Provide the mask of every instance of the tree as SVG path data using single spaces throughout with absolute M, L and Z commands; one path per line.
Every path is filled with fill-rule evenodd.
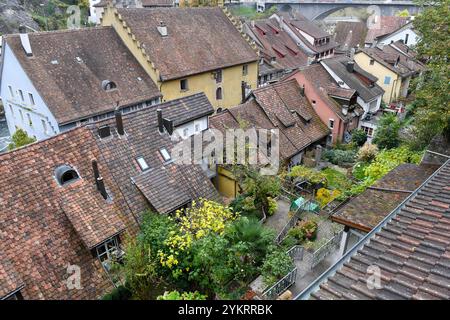
M 425 0 L 415 0 L 420 5 L 427 4 L 423 12 L 416 17 L 413 22 L 415 29 L 420 35 L 420 39 L 416 47 L 420 59 L 427 60 L 427 71 L 413 83 L 413 92 L 415 96 L 414 109 L 414 116 L 415 120 L 413 130 L 414 138 L 411 145 L 417 149 L 421 149 L 425 147 L 435 135 L 443 133 L 446 137 L 450 137 L 450 109 L 449 105 L 450 97 L 450 69 L 448 65 L 450 58 L 450 37 L 449 28 L 450 6 L 450 0 L 437 0 L 432 2 Z
M 357 129 L 352 132 L 352 142 L 353 142 L 359 147 L 363 146 L 364 144 L 367 140 L 367 135 L 365 131 L 361 129 Z
M 373 141 L 377 145 L 379 149 L 390 149 L 398 147 L 400 143 L 399 131 L 401 126 L 400 122 L 395 114 L 385 114 L 380 120 L 377 127 Z
M 12 136 L 12 141 L 8 146 L 8 150 L 13 150 L 32 143 L 36 141 L 36 139 L 34 138 L 29 137 L 26 132 L 22 129 L 18 129 Z

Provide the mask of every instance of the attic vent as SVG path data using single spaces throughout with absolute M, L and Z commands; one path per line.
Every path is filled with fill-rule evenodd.
M 83 61 L 80 57 L 76 57 L 76 60 L 78 63 L 82 63 Z
M 108 80 L 103 80 L 102 82 L 102 86 L 103 90 L 108 91 L 112 90 L 117 88 L 117 84 L 116 86 L 115 82 Z
M 168 32 L 166 24 L 162 21 L 160 21 L 160 23 L 158 27 L 157 26 L 158 31 L 162 37 L 166 37 L 168 34 Z
M 110 136 L 111 134 L 111 130 L 109 125 L 101 127 L 98 130 L 98 134 L 100 137 L 101 138 L 105 138 Z
M 81 178 L 75 169 L 68 165 L 63 165 L 58 167 L 55 171 L 55 178 L 59 184 L 59 185 L 63 186 L 73 182 Z

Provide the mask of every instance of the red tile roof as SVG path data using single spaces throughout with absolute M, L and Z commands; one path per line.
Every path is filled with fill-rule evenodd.
M 5 36 L 6 43 L 11 47 L 16 57 L 59 124 L 63 124 L 113 111 L 118 101 L 121 107 L 141 103 L 162 96 L 155 84 L 124 44 L 112 27 L 97 27 L 71 30 L 49 32 L 29 33 L 30 42 L 33 53 L 33 57 L 27 57 L 23 49 L 18 35 L 11 35 Z M 106 92 L 102 87 L 103 80 L 109 80 L 116 84 L 117 88 Z
M 408 23 L 409 17 L 385 16 L 379 16 L 374 22 L 370 24 L 366 36 L 365 43 L 373 43 L 376 38 L 384 35 L 389 34 L 395 31 L 404 25 Z
M 203 8 L 183 8 L 117 9 L 121 18 L 124 20 L 143 47 L 158 71 L 163 81 L 242 64 L 257 61 L 258 57 L 255 51 L 247 42 L 229 19 L 219 7 Z M 166 24 L 168 33 L 167 37 L 162 37 L 157 29 L 161 21 Z
M 271 129 L 278 128 L 280 131 L 280 155 L 283 160 L 287 160 L 291 157 L 297 154 L 313 143 L 321 140 L 329 134 L 327 127 L 321 121 L 307 100 L 300 93 L 300 88 L 295 79 L 289 81 L 276 83 L 253 91 L 253 99 L 241 105 L 224 111 L 210 118 L 210 126 L 223 131 L 228 128 L 239 128 L 244 124 L 258 128 Z
M 351 200 L 331 216 L 332 220 L 361 230 L 367 232 L 373 228 L 400 203 L 406 198 L 436 170 L 436 166 L 431 166 L 408 164 L 402 164 L 391 171 L 371 187 Z

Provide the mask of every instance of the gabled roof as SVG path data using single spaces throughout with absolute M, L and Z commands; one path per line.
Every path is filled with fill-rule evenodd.
M 253 27 L 252 24 L 247 24 L 247 28 L 251 30 L 251 35 L 257 38 L 257 42 L 260 46 L 263 54 L 269 61 L 274 57 L 276 62 L 271 65 L 276 68 L 291 69 L 295 69 L 299 67 L 307 65 L 308 57 L 297 45 L 292 39 L 287 32 L 279 28 L 277 21 L 273 17 L 272 19 L 256 20 Z
M 225 110 L 223 112 L 211 117 L 210 122 L 211 127 L 218 129 L 223 131 L 228 128 L 239 128 L 243 125 L 257 128 L 270 129 L 280 129 L 280 155 L 283 160 L 287 160 L 291 157 L 297 154 L 313 143 L 320 140 L 329 134 L 329 130 L 321 121 L 310 104 L 300 93 L 300 88 L 294 79 L 286 82 L 281 82 L 258 89 L 253 92 L 253 99 L 239 106 Z
M 333 266 L 322 275 L 296 298 L 305 299 L 309 298 L 329 300 L 346 299 L 439 299 L 446 300 L 450 299 L 450 217 L 450 159 L 429 178 L 421 186 L 396 208 L 374 229 L 368 234 L 353 248 L 348 252 Z M 380 288 L 368 289 L 368 283 L 374 284 L 375 268 L 379 268 L 381 273 L 380 282 Z
M 310 84 L 317 94 L 322 97 L 329 107 L 337 116 L 345 121 L 354 117 L 356 114 L 352 112 L 348 112 L 346 116 L 343 114 L 341 105 L 333 98 L 342 98 L 349 101 L 356 93 L 356 90 L 352 89 L 341 88 L 326 70 L 320 63 L 316 63 L 303 68 L 297 72 L 301 73 Z M 294 74 L 290 75 L 294 77 Z
M 366 36 L 365 43 L 373 43 L 375 40 L 377 38 L 391 33 L 408 23 L 409 19 L 408 17 L 388 16 L 380 16 L 375 18 L 376 19 L 370 25 Z
M 361 98 L 366 102 L 369 102 L 378 97 L 383 95 L 384 91 L 381 87 L 376 84 L 377 78 L 366 72 L 362 69 L 354 62 L 354 72 L 348 72 L 346 64 L 351 60 L 345 56 L 338 56 L 336 57 L 322 60 L 321 63 L 326 65 L 330 69 L 351 88 L 356 91 Z M 363 81 L 364 78 L 367 81 Z
M 5 36 L 6 43 L 10 46 L 22 67 L 60 125 L 85 118 L 113 111 L 118 101 L 120 106 L 126 106 L 144 102 L 161 96 L 155 84 L 133 56 L 111 26 L 61 31 L 32 33 L 28 34 L 33 54 L 32 58 L 26 55 L 18 35 L 11 35 Z M 118 88 L 110 91 L 104 91 L 101 83 L 106 80 L 114 82 Z
M 409 28 L 414 30 L 413 21 L 409 19 L 408 18 L 408 22 L 405 23 L 400 26 L 391 32 L 376 37 L 376 40 L 379 41 L 384 41 L 382 40 L 396 34 L 401 31 Z
M 169 80 L 241 64 L 257 61 L 258 57 L 255 51 L 247 42 L 229 19 L 219 7 L 207 8 L 196 8 L 117 9 L 120 16 L 126 23 L 141 44 L 159 72 L 162 81 Z M 159 33 L 157 28 L 162 21 L 166 24 L 168 35 L 164 37 Z
M 333 214 L 332 220 L 361 230 L 367 232 L 373 228 L 399 204 L 406 198 L 432 174 L 436 170 L 436 166 L 431 166 L 408 164 L 402 164 L 391 171 L 372 186 L 366 189 L 364 192 L 352 199 L 335 213 Z
M 395 73 L 402 77 L 406 77 L 420 72 L 425 70 L 425 66 L 420 62 L 416 60 L 409 55 L 404 53 L 398 48 L 396 48 L 394 44 L 389 44 L 381 47 L 365 48 L 360 50 L 376 61 Z
M 290 22 L 293 26 L 302 31 L 306 33 L 316 39 L 324 38 L 330 36 L 329 34 L 317 26 L 314 22 L 307 20 L 291 20 Z
M 364 42 L 367 32 L 367 25 L 363 22 L 357 22 L 339 21 L 336 25 L 334 32 L 334 39 L 340 46 L 340 50 L 348 50 L 357 46 L 362 47 L 364 46 Z

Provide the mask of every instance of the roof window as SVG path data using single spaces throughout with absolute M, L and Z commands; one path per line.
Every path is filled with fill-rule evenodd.
M 80 177 L 78 173 L 75 169 L 68 165 L 63 165 L 58 167 L 55 171 L 55 177 L 58 183 L 62 186 L 66 185 L 80 179 Z
M 142 171 L 145 171 L 149 169 L 149 166 L 143 157 L 141 156 L 142 157 L 138 157 L 136 160 L 138 164 Z
M 162 148 L 161 150 L 160 148 L 160 153 L 162 156 L 164 160 L 165 162 L 166 160 L 166 162 L 171 160 L 171 157 L 169 153 L 166 148 Z

